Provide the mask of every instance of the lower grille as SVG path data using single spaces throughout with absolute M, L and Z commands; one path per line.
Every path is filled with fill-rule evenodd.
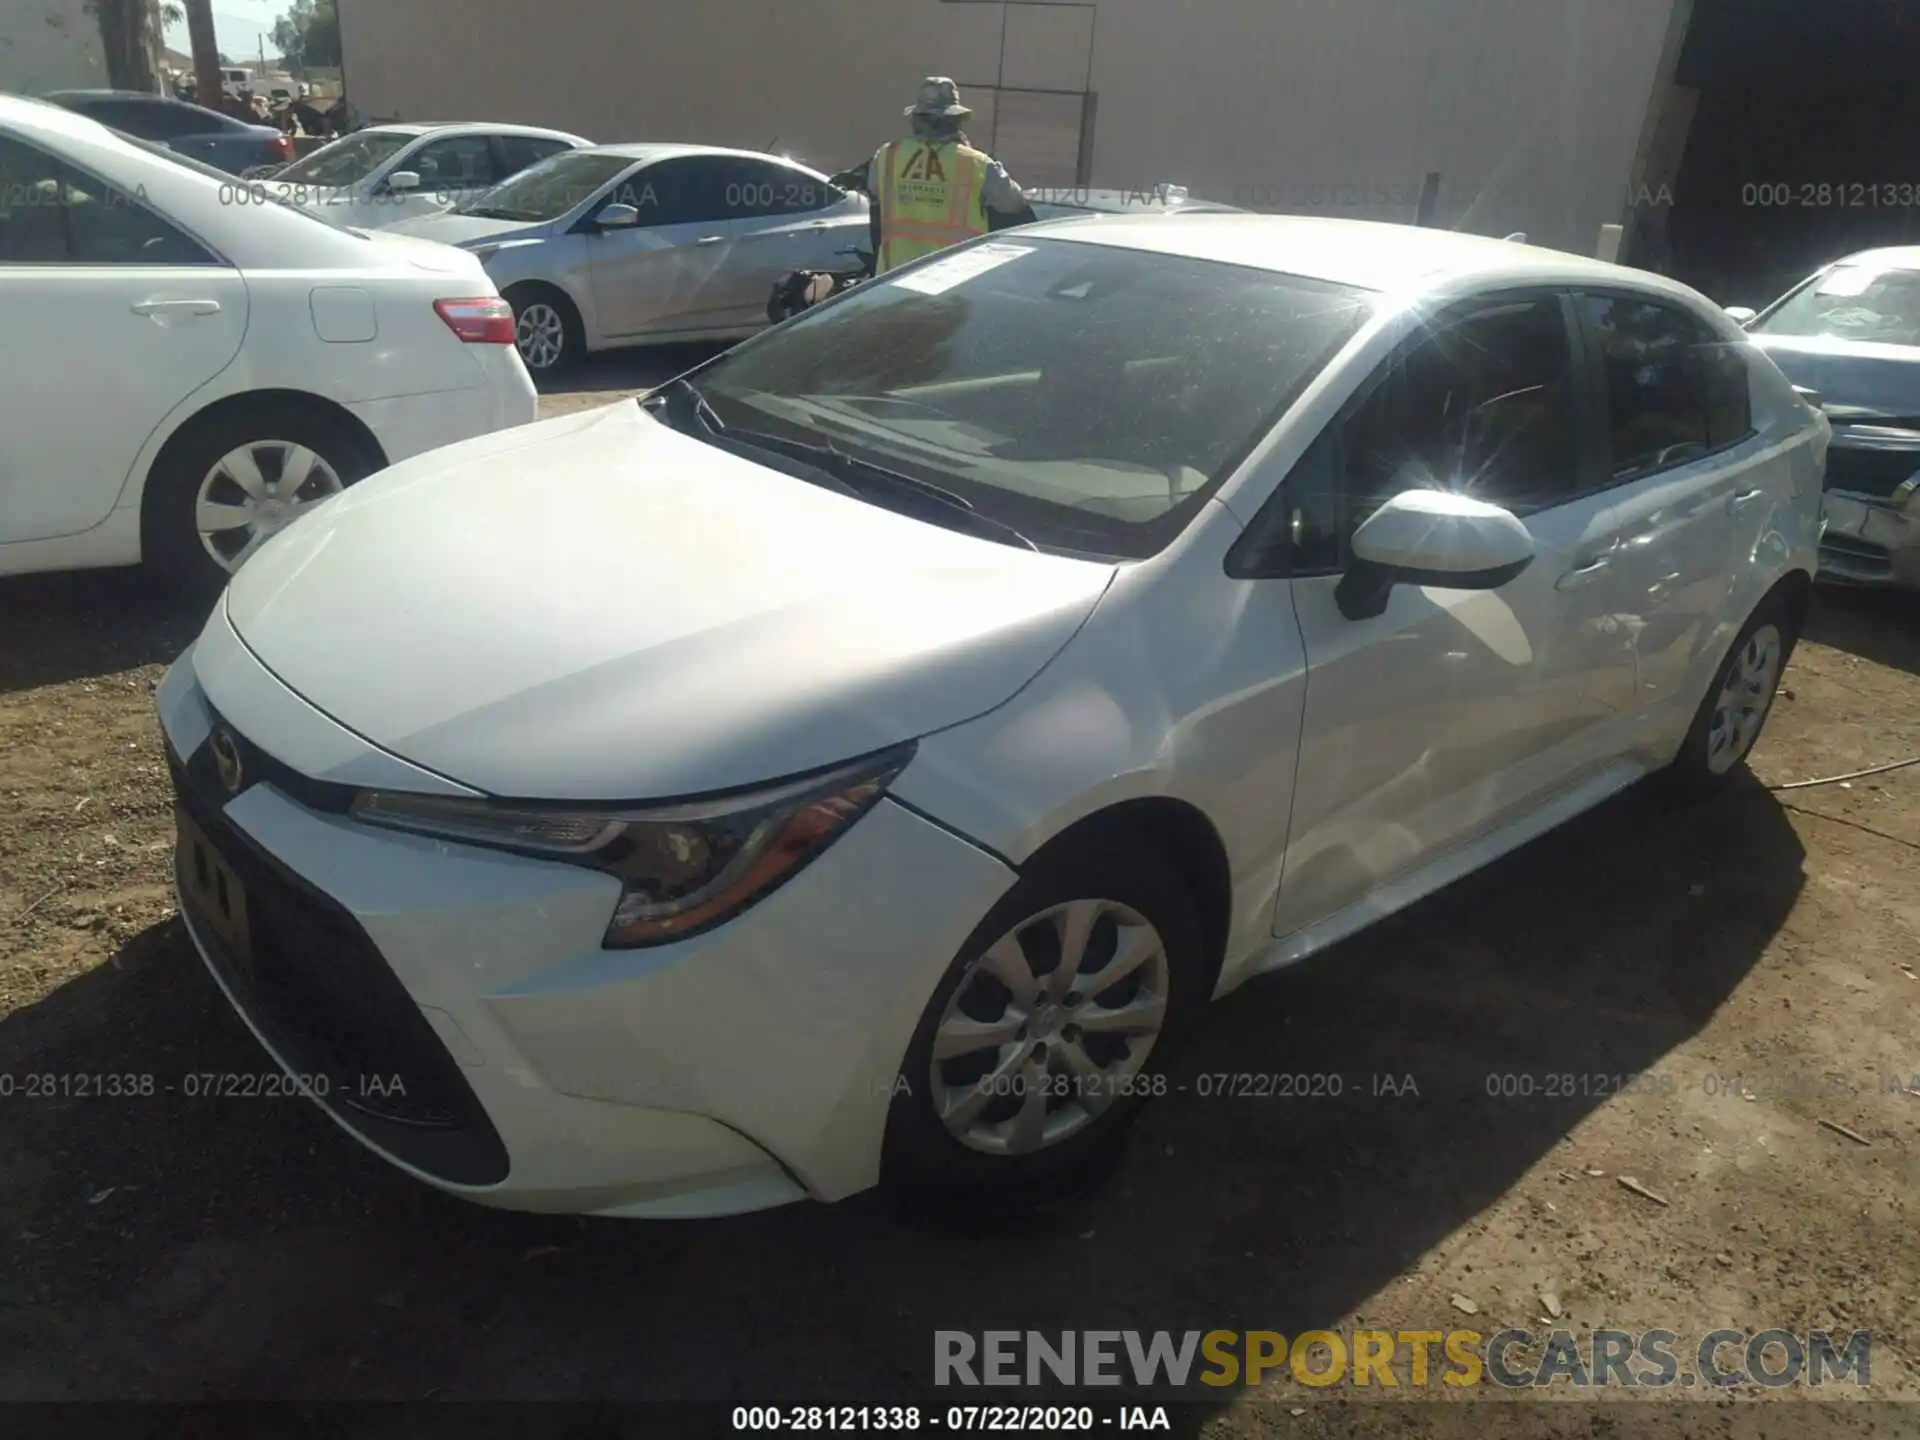
M 295 1073 L 312 1079 L 319 1102 L 365 1140 L 426 1173 L 456 1184 L 488 1185 L 507 1177 L 509 1158 L 496 1131 L 434 1029 L 351 914 L 261 850 L 221 814 L 226 795 L 210 787 L 205 745 L 186 764 L 169 754 L 178 801 L 244 888 L 252 954 L 247 966 L 225 948 L 214 926 L 193 910 L 184 882 L 181 896 L 216 969 L 240 1008 Z
M 1828 449 L 1825 489 L 1884 499 L 1892 496 L 1894 492 L 1920 469 L 1920 454 L 1914 451 L 1876 450 L 1833 444 Z

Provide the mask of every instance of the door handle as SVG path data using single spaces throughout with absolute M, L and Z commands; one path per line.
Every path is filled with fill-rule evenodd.
M 708 246 L 722 243 L 726 237 L 721 235 L 699 237 L 694 242 L 696 246 Z
M 1732 495 L 1727 502 L 1727 513 L 1733 513 L 1745 505 L 1763 496 L 1764 492 L 1761 488 L 1754 488 Z
M 145 316 L 176 314 L 200 316 L 219 313 L 222 307 L 219 301 L 212 299 L 166 299 L 156 298 L 137 303 L 130 308 L 133 314 Z
M 1596 555 L 1585 557 L 1579 565 L 1565 573 L 1556 582 L 1556 589 L 1565 590 L 1575 588 L 1610 567 L 1612 551 Z

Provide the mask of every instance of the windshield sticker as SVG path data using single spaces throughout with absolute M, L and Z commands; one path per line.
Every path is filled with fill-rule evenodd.
M 1033 247 L 991 243 L 976 246 L 963 252 L 936 261 L 892 283 L 928 295 L 942 294 L 970 279 L 1033 252 Z
M 1843 266 L 1837 268 L 1821 281 L 1815 293 L 1826 296 L 1855 297 L 1863 295 L 1871 286 L 1879 273 L 1873 269 L 1865 266 Z

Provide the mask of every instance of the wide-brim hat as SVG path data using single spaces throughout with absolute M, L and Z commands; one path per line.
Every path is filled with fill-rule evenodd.
M 917 101 L 903 110 L 905 116 L 925 116 L 930 118 L 961 119 L 972 115 L 973 110 L 961 103 L 957 86 L 952 79 L 944 77 L 928 77 L 921 85 Z

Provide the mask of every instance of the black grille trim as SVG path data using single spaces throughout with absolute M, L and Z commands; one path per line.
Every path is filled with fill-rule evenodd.
M 386 1153 L 451 1184 L 490 1186 L 507 1178 L 511 1162 L 500 1136 L 434 1029 L 351 912 L 279 862 L 223 817 L 228 798 L 205 741 L 184 762 L 167 746 L 177 800 L 245 887 L 257 981 L 238 966 L 181 886 L 181 896 L 212 963 L 236 1004 L 296 1075 L 326 1078 L 327 1093 L 315 1099 L 350 1130 Z M 254 777 L 277 785 L 270 770 Z
M 1829 491 L 1840 491 L 1875 498 L 1890 498 L 1907 480 L 1920 471 L 1920 452 L 1866 449 L 1836 443 L 1829 446 L 1824 488 Z

